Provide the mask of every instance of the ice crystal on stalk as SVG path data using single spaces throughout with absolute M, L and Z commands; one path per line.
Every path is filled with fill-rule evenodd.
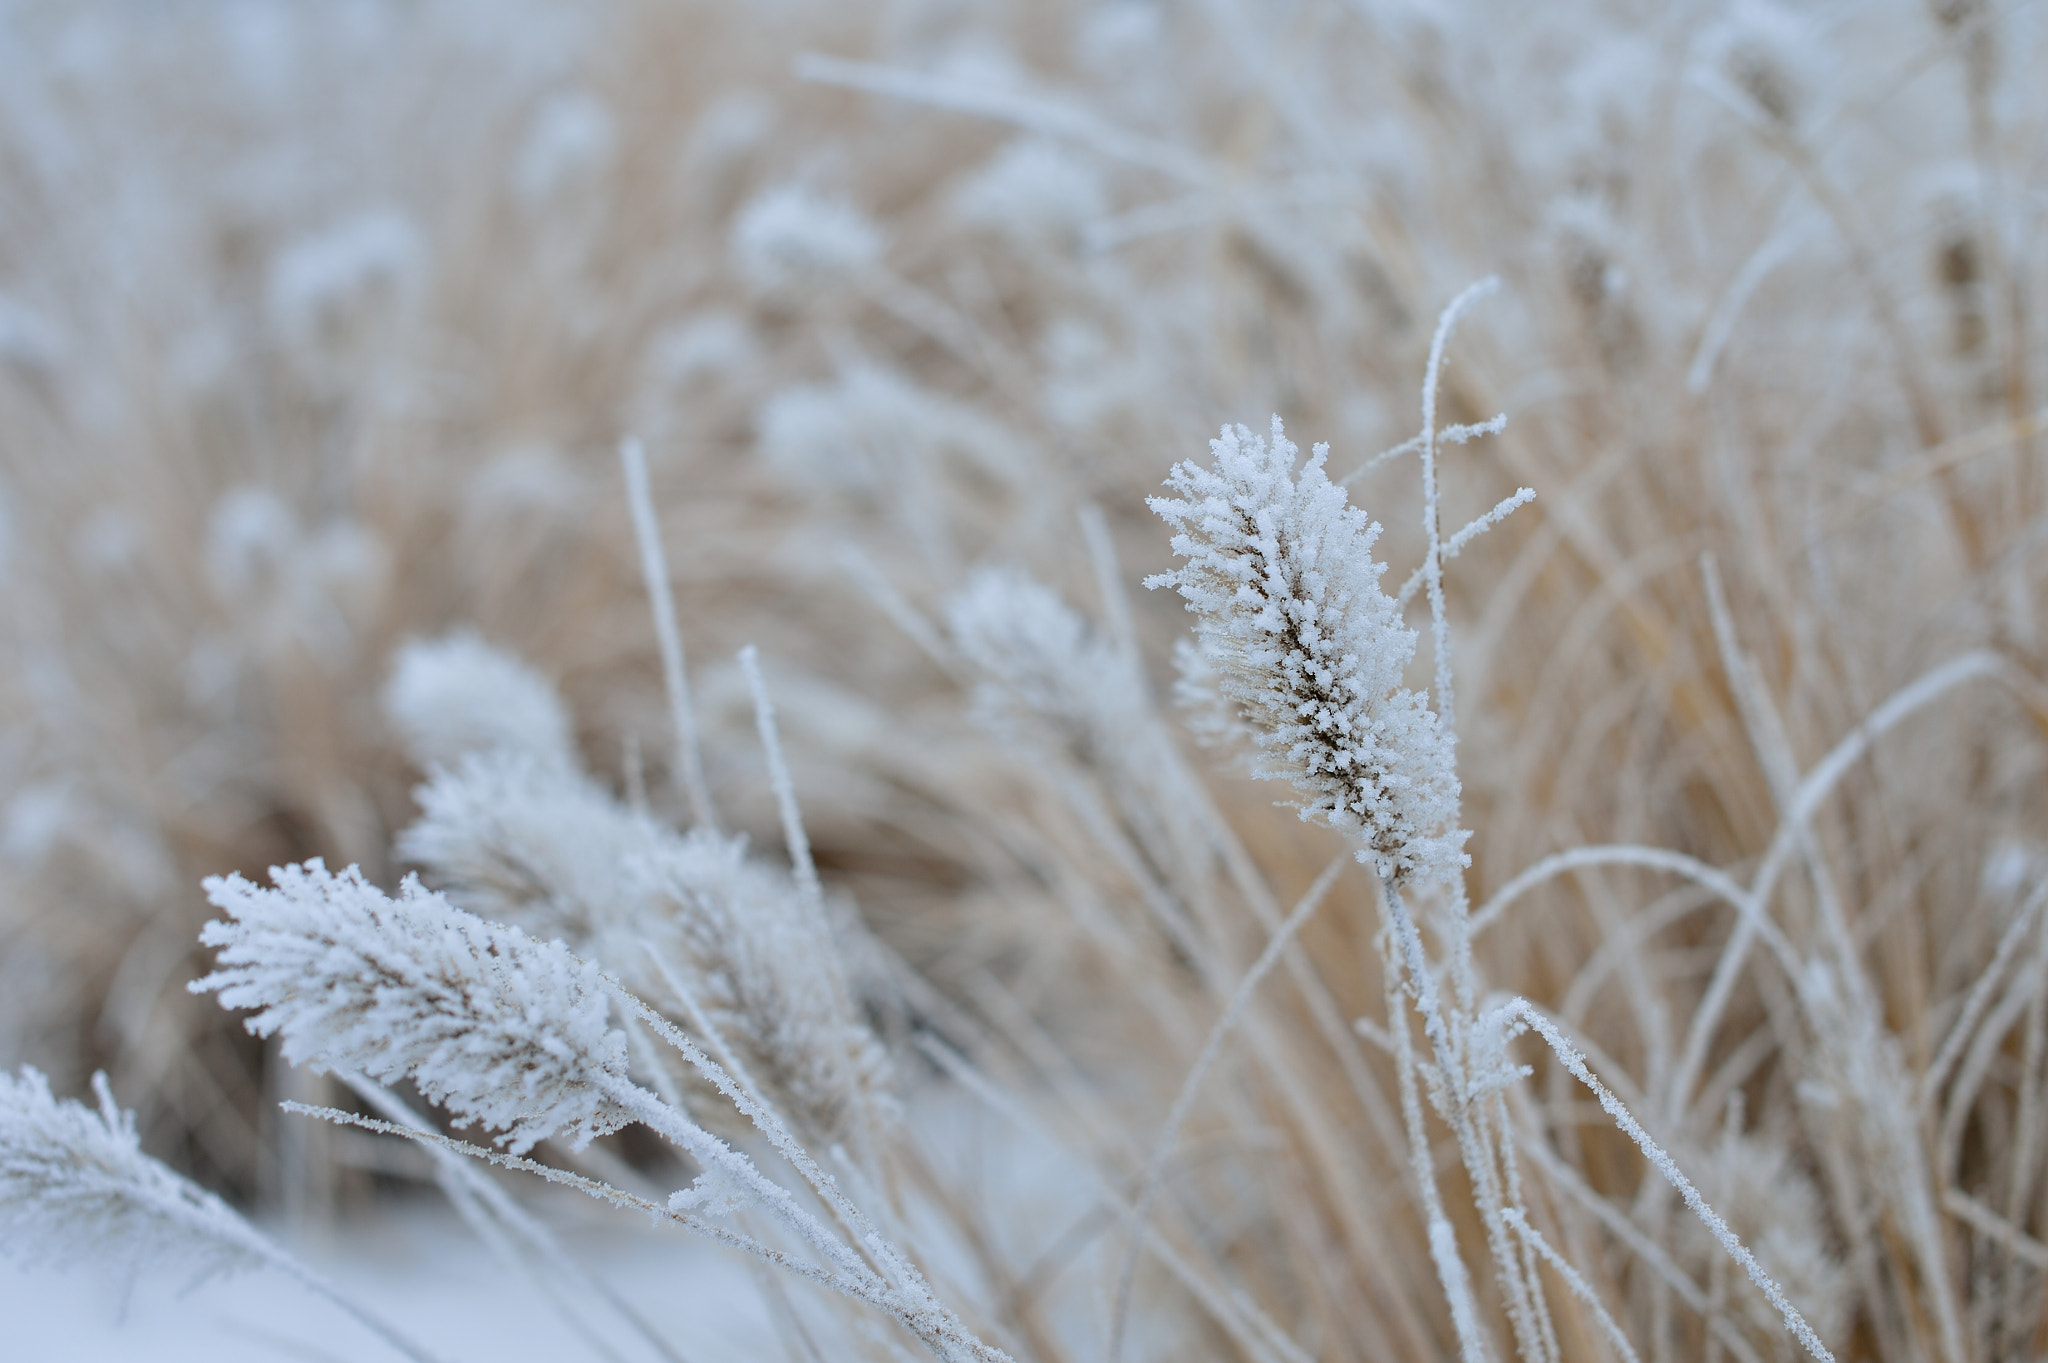
M 627 1118 L 603 1087 L 625 1082 L 625 1037 L 608 1023 L 609 1001 L 601 974 L 558 942 L 539 943 L 514 927 L 493 924 L 462 911 L 409 876 L 395 900 L 368 883 L 354 866 L 335 876 L 317 859 L 272 870 L 275 888 L 261 888 L 237 875 L 205 881 L 209 899 L 228 919 L 207 924 L 201 941 L 219 949 L 219 970 L 189 986 L 194 992 L 217 991 L 224 1007 L 261 1009 L 246 1024 L 257 1035 L 281 1034 L 283 1055 L 293 1064 L 357 1071 L 386 1082 L 406 1077 L 464 1124 L 482 1121 L 518 1152 L 553 1134 L 581 1143 L 622 1126 Z
M 1298 452 L 1275 417 L 1270 442 L 1241 427 L 1226 427 L 1212 444 L 1213 468 L 1182 461 L 1166 481 L 1180 498 L 1150 498 L 1150 506 L 1176 531 L 1171 547 L 1187 564 L 1147 579 L 1148 587 L 1174 586 L 1198 618 L 1195 633 L 1213 692 L 1248 730 L 1260 752 L 1259 775 L 1289 779 L 1301 795 L 1301 815 L 1353 832 L 1361 839 L 1360 858 L 1400 884 L 1450 878 L 1462 864 L 1464 833 L 1455 826 L 1459 790 L 1451 742 L 1424 695 L 1401 685 L 1417 640 L 1378 581 L 1386 569 L 1369 552 L 1380 531 L 1323 472 L 1328 446 L 1318 446 L 1297 477 L 1292 469 Z

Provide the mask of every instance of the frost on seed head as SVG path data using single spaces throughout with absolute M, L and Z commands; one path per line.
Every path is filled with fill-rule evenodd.
M 446 1107 L 461 1125 L 481 1121 L 518 1153 L 555 1134 L 579 1145 L 626 1124 L 626 1115 L 609 1093 L 627 1083 L 625 1035 L 608 1024 L 609 1001 L 602 975 L 558 942 L 539 943 L 516 928 L 485 922 L 408 877 L 395 900 L 366 882 L 354 866 L 335 876 L 316 860 L 272 870 L 275 888 L 259 887 L 237 875 L 205 881 L 209 901 L 228 916 L 206 925 L 200 940 L 219 949 L 219 969 L 188 987 L 194 992 L 217 991 L 223 1007 L 259 1009 L 246 1025 L 258 1036 L 280 1035 L 286 1060 L 315 1068 L 357 1071 L 384 1082 L 409 1077 L 430 1100 Z
M 568 713 L 551 685 L 517 657 L 464 629 L 433 640 L 411 640 L 399 650 L 382 697 L 384 709 L 414 762 L 423 769 L 453 765 L 466 754 L 510 750 L 554 769 L 567 770 L 574 764 L 573 732 Z
M 871 269 L 883 257 L 886 243 L 880 227 L 845 199 L 826 196 L 800 183 L 784 183 L 761 192 L 736 216 L 731 235 L 731 253 L 742 278 L 765 295 L 790 296 L 845 284 Z
M 705 1019 L 807 1141 L 829 1142 L 865 1128 L 891 1112 L 889 1059 L 872 1030 L 853 1008 L 841 969 L 850 943 L 807 906 L 789 876 L 745 854 L 745 840 L 696 831 L 681 838 L 667 838 L 631 863 L 626 876 L 632 895 L 648 906 L 648 912 L 616 935 L 596 948 L 626 962 L 624 978 L 643 996 L 670 1002 L 677 982 L 692 991 Z
M 467 753 L 414 790 L 422 816 L 399 835 L 393 848 L 401 859 L 422 869 L 429 884 L 461 908 L 544 939 L 560 937 L 586 955 L 592 942 L 614 923 L 638 923 L 646 900 L 631 887 L 628 871 L 633 861 L 672 836 L 616 801 L 581 772 L 550 765 L 518 750 Z
M 1195 636 L 1206 687 L 1225 710 L 1227 722 L 1248 731 L 1259 752 L 1258 775 L 1289 780 L 1300 794 L 1301 815 L 1356 834 L 1361 858 L 1398 884 L 1449 879 L 1465 864 L 1452 745 L 1424 695 L 1401 685 L 1417 640 L 1378 581 L 1385 569 L 1369 552 L 1380 531 L 1323 472 L 1328 446 L 1318 446 L 1298 477 L 1292 471 L 1298 451 L 1274 417 L 1270 442 L 1241 426 L 1225 428 L 1211 444 L 1213 467 L 1182 461 L 1166 481 L 1179 498 L 1153 497 L 1148 504 L 1175 530 L 1171 547 L 1187 564 L 1147 579 L 1147 587 L 1173 586 L 1196 616 Z
M 1035 729 L 1082 761 L 1101 760 L 1128 744 L 1143 722 L 1139 680 L 1112 642 L 1098 633 L 1052 589 L 1015 568 L 984 566 L 946 600 L 946 619 L 951 639 L 978 676 L 974 703 L 977 719 L 995 733 L 1009 735 Z
M 621 804 L 582 773 L 545 764 L 519 751 L 468 754 L 416 789 L 422 817 L 399 836 L 396 850 L 457 906 L 545 937 L 561 936 L 575 953 L 603 964 L 637 996 L 684 1016 L 683 989 L 767 1095 L 806 1137 L 834 1140 L 887 1107 L 887 1057 L 833 975 L 866 935 L 856 920 L 834 926 L 818 922 L 787 873 L 746 855 L 746 841 L 700 829 L 679 836 Z M 683 1074 L 699 1119 L 716 1126 L 732 1114 L 722 1098 L 696 1090 Z
M 98 1110 L 53 1095 L 46 1077 L 28 1066 L 15 1075 L 0 1071 L 0 1249 L 28 1262 L 67 1264 L 77 1260 L 114 1258 L 137 1270 L 150 1262 L 174 1262 L 197 1279 L 248 1264 L 251 1256 L 240 1220 L 218 1199 L 187 1182 L 141 1151 L 132 1114 L 119 1110 L 103 1075 L 95 1076 Z
M 1771 124 L 1788 128 L 1797 124 L 1816 91 L 1824 86 L 1827 72 L 1824 49 L 1809 20 L 1794 9 L 1771 0 L 1739 0 L 1721 21 L 1701 34 L 1700 47 L 1709 71 L 1749 102 L 1754 111 Z
M 1027 137 L 1012 142 L 954 191 L 953 210 L 967 223 L 993 230 L 1021 244 L 1066 244 L 1078 242 L 1085 227 L 1110 212 L 1110 200 L 1099 168 L 1086 157 L 1058 141 Z

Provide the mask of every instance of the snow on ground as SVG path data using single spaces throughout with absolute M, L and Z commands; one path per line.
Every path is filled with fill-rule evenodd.
M 176 1276 L 159 1270 L 129 1287 L 97 1267 L 18 1270 L 0 1263 L 0 1319 L 7 1320 L 7 1359 L 139 1363 L 380 1363 L 400 1356 L 335 1306 L 275 1272 L 248 1272 L 186 1290 Z M 506 1269 L 453 1218 L 437 1212 L 395 1213 L 295 1247 L 304 1257 L 448 1363 L 602 1359 L 607 1355 L 566 1324 L 532 1280 Z M 598 1234 L 565 1232 L 564 1244 L 589 1269 L 636 1308 L 686 1363 L 778 1358 L 782 1352 L 748 1266 L 722 1252 L 675 1236 L 614 1224 Z M 621 1363 L 659 1357 L 613 1318 L 604 1332 Z

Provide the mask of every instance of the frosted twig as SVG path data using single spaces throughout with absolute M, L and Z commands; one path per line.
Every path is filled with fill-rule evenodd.
M 1402 456 L 1420 450 L 1425 442 L 1424 435 L 1418 434 L 1380 452 L 1367 459 L 1356 468 L 1342 478 L 1335 480 L 1338 486 L 1346 487 L 1380 466 Z
M 624 1297 L 566 1253 L 550 1229 L 530 1214 L 493 1181 L 481 1175 L 470 1163 L 438 1144 L 428 1143 L 441 1185 L 451 1201 L 480 1237 L 510 1258 L 515 1266 L 527 1267 L 523 1260 L 491 1232 L 490 1216 L 523 1241 L 562 1279 L 606 1302 L 647 1345 L 671 1363 L 684 1363 L 681 1357 Z M 356 1074 L 341 1071 L 336 1077 L 390 1121 L 417 1131 L 433 1131 L 422 1118 L 385 1088 Z M 582 1320 L 574 1309 L 573 1297 L 547 1273 L 529 1273 L 531 1278 L 550 1298 L 568 1322 L 588 1336 L 594 1347 L 615 1358 L 613 1351 Z
M 1443 544 L 1440 557 L 1447 562 L 1456 558 L 1469 543 L 1522 506 L 1534 500 L 1536 495 L 1533 489 L 1524 487 L 1498 503 L 1489 511 L 1469 522 Z M 1424 581 L 1423 568 L 1417 567 L 1395 595 L 1396 606 L 1405 606 Z
M 718 825 L 705 774 L 698 728 L 691 700 L 683 648 L 658 521 L 651 494 L 644 450 L 638 439 L 629 438 L 621 443 L 620 455 L 645 583 L 654 622 L 674 731 L 676 769 L 695 823 L 716 831 Z
M 1455 745 L 1455 708 L 1449 652 L 1448 624 L 1442 586 L 1442 547 L 1440 539 L 1436 454 L 1439 436 L 1436 423 L 1439 388 L 1445 351 L 1462 313 L 1472 304 L 1499 289 L 1498 277 L 1489 276 L 1467 287 L 1442 311 L 1432 342 L 1422 390 L 1421 456 L 1423 488 L 1423 526 L 1427 542 L 1423 568 L 1431 615 L 1435 678 L 1435 708 L 1448 741 Z
M 597 1180 L 520 1156 L 498 1151 L 441 1135 L 333 1108 L 288 1101 L 280 1104 L 280 1110 L 433 1146 L 450 1153 L 541 1177 L 545 1181 L 576 1190 L 619 1208 L 643 1212 L 657 1224 L 665 1219 L 749 1256 L 832 1289 L 865 1300 L 857 1285 L 817 1266 L 792 1257 L 732 1229 Z
M 1485 514 L 1469 522 L 1451 537 L 1443 546 L 1443 556 L 1446 561 L 1456 558 L 1465 546 L 1520 507 L 1534 500 L 1536 495 L 1533 488 L 1523 487 L 1498 503 Z
M 1437 433 L 1438 443 L 1463 444 L 1484 436 L 1500 434 L 1505 428 L 1507 420 L 1505 413 L 1499 413 L 1483 422 L 1454 424 L 1441 428 Z
M 1395 916 L 1399 900 L 1388 894 L 1389 920 L 1382 934 L 1388 1033 L 1393 1049 L 1400 1102 L 1405 1125 L 1410 1163 L 1428 1232 L 1433 1265 L 1450 1307 L 1462 1363 L 1487 1363 L 1489 1356 L 1472 1299 L 1468 1275 L 1456 1245 L 1455 1233 L 1445 1216 L 1416 1083 L 1417 1070 L 1402 983 L 1402 961 L 1415 932 L 1404 911 Z M 1426 968 L 1416 988 L 1431 988 Z M 1411 976 L 1415 956 L 1409 955 Z
M 1351 856 L 1342 852 L 1329 863 L 1273 935 L 1261 955 L 1247 971 L 1194 1061 L 1166 1118 L 1141 1178 L 1132 1214 L 1130 1242 L 1119 1273 L 1113 1309 L 1108 1356 L 1112 1363 L 1121 1358 L 1143 1230 L 1163 1180 L 1166 1165 L 1203 1081 L 1258 986 L 1282 958 L 1288 946 L 1313 915 Z
M 1414 992 L 1415 1010 L 1423 1017 L 1426 1036 L 1439 1060 L 1449 1055 L 1452 1050 L 1450 1034 L 1436 985 L 1434 973 L 1430 967 L 1419 930 L 1397 889 L 1383 876 L 1382 887 L 1388 927 L 1406 970 L 1410 989 Z M 1402 1033 L 1406 1023 L 1397 1023 L 1396 1013 L 1389 1013 L 1389 1030 L 1398 1037 Z

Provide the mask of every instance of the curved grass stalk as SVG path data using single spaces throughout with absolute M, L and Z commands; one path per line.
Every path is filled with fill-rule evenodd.
M 1777 832 L 1756 872 L 1748 893 L 1758 905 L 1767 904 L 1789 857 L 1799 844 L 1799 832 L 1848 771 L 1867 753 L 1878 738 L 1949 691 L 1969 681 L 2002 675 L 2010 665 L 1989 650 L 1973 650 L 1934 668 L 1892 694 L 1801 778 L 1782 814 Z M 1703 1069 L 1714 1030 L 1735 989 L 1758 919 L 1745 916 L 1725 946 L 1707 990 L 1693 1016 L 1669 1092 L 1679 1096 L 1689 1091 Z

